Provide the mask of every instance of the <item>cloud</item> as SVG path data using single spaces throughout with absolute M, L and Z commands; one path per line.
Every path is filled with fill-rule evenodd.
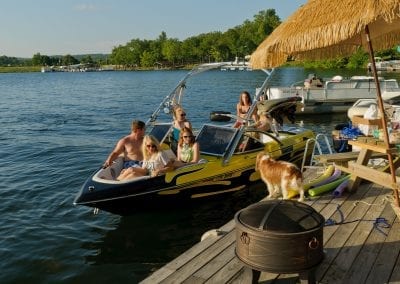
M 79 4 L 74 6 L 74 10 L 82 12 L 91 12 L 99 10 L 99 9 L 96 5 L 92 4 L 81 3 L 83 4 Z

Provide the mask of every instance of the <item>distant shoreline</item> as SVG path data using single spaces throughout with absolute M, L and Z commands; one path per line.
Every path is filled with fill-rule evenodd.
M 17 73 L 36 72 L 41 72 L 41 67 L 39 66 L 21 66 L 15 67 L 17 66 L 3 67 L 4 66 L 0 67 L 0 73 Z
M 0 66 L 0 73 L 22 73 L 37 72 L 41 72 L 42 67 L 40 66 L 12 66 L 8 67 Z M 119 69 L 115 69 L 115 71 L 146 71 L 167 70 L 190 70 L 193 66 L 194 65 L 187 66 L 176 68 L 162 68 L 158 69 L 154 68 L 131 68 Z

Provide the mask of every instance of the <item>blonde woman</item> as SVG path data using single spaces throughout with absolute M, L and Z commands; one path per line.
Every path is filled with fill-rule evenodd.
M 146 175 L 156 176 L 160 174 L 168 171 L 173 169 L 172 165 L 174 161 L 169 160 L 168 156 L 163 152 L 157 139 L 150 135 L 146 135 L 143 139 L 142 147 L 143 157 L 143 162 L 142 167 L 138 168 L 131 167 L 125 170 L 117 179 L 120 180 L 126 180 Z
M 178 107 L 175 107 L 173 115 L 174 120 L 173 123 L 173 136 L 176 141 L 180 140 L 179 139 L 179 134 L 180 132 L 184 127 L 192 129 L 192 127 L 191 123 L 187 119 L 185 110 L 180 106 L 176 106 Z

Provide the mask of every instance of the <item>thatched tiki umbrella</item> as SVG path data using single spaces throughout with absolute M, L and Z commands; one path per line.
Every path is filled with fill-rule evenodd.
M 374 60 L 374 50 L 386 49 L 400 43 L 400 0 L 341 0 L 335 1 L 329 0 L 310 0 L 294 13 L 260 44 L 256 51 L 251 56 L 251 65 L 254 69 L 275 67 L 284 63 L 289 56 L 296 59 L 312 59 L 333 58 L 339 55 L 350 55 L 360 47 L 364 47 L 369 53 L 372 70 L 377 90 L 378 105 L 381 110 L 385 144 L 387 149 L 391 148 L 386 126 L 387 122 L 384 110 L 379 81 Z M 392 154 L 388 150 L 388 157 L 393 185 L 397 184 Z M 394 189 L 396 205 L 399 206 L 398 190 Z

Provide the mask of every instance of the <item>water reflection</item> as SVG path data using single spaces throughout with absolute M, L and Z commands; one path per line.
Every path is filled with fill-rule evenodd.
M 153 271 L 161 267 L 198 242 L 203 233 L 211 229 L 219 228 L 232 219 L 237 211 L 265 197 L 265 184 L 259 183 L 228 197 L 188 204 L 185 207 L 171 208 L 167 211 L 162 209 L 149 212 L 139 212 L 133 215 L 121 217 L 120 221 L 116 228 L 106 232 L 102 239 L 89 243 L 85 243 L 84 248 L 98 253 L 85 256 L 86 262 L 95 266 L 119 263 L 119 265 L 130 264 L 130 278 L 134 278 L 139 281 L 147 276 Z

